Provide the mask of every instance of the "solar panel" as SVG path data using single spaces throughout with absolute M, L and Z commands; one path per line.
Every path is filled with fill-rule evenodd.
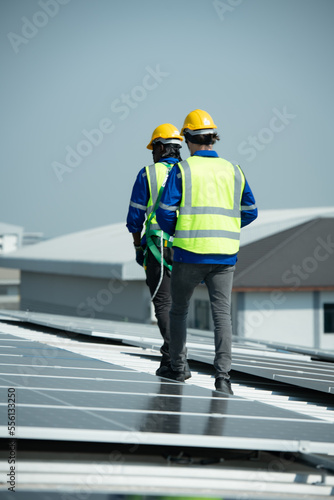
M 249 356 L 233 353 L 232 360 L 232 369 L 238 371 L 249 374 L 311 389 L 327 393 L 334 393 L 334 379 L 333 364 L 325 362 L 317 362 L 309 360 L 295 360 L 271 358 L 258 356 Z M 213 354 L 203 351 L 189 349 L 188 354 L 189 358 L 209 364 L 213 364 Z
M 297 348 L 290 346 L 291 351 L 295 350 L 297 354 L 286 352 L 286 347 L 278 344 L 265 343 L 261 344 L 255 341 L 234 337 L 233 347 L 232 370 L 302 387 L 330 394 L 334 393 L 334 383 L 333 364 L 329 361 L 317 361 L 311 358 L 311 354 L 318 358 L 322 356 L 331 359 L 331 354 L 316 350 Z M 159 350 L 162 342 L 156 326 L 152 325 L 135 324 L 94 319 L 80 318 L 18 311 L 8 313 L 14 318 L 51 327 L 72 331 L 83 334 L 121 341 L 126 344 Z M 212 332 L 189 329 L 187 338 L 188 358 L 213 365 L 213 341 Z
M 299 360 L 292 356 L 292 360 L 289 359 L 289 354 L 285 352 L 284 357 L 271 356 L 267 353 L 265 357 L 263 352 L 258 351 L 256 356 L 253 351 L 251 355 L 246 348 L 244 354 L 236 353 L 232 343 L 232 370 L 256 376 L 318 391 L 330 394 L 334 393 L 334 383 L 333 364 L 328 362 L 319 362 L 306 358 L 299 357 Z M 198 345 L 191 341 L 192 337 L 189 335 L 190 340 L 187 344 L 188 354 L 188 359 L 198 361 L 212 366 L 214 358 L 213 345 L 210 350 L 204 346 Z M 153 341 L 140 338 L 136 341 L 129 338 L 124 338 L 123 342 L 131 345 L 153 349 L 159 352 L 160 346 L 159 340 Z M 272 352 L 276 355 L 276 350 Z
M 56 347 L 51 347 L 36 341 L 17 342 L 18 338 L 0 333 L 0 342 L 3 346 L 0 361 L 1 422 L 6 422 L 7 412 L 6 398 L 8 387 L 16 388 L 17 402 L 16 439 L 27 439 L 121 443 L 133 443 L 145 445 L 206 447 L 217 448 L 253 449 L 323 453 L 334 453 L 334 436 L 332 423 L 255 401 L 233 396 L 225 396 L 215 391 L 202 388 L 186 383 L 178 383 L 90 358 Z M 8 437 L 7 426 L 0 426 L 0 438 Z

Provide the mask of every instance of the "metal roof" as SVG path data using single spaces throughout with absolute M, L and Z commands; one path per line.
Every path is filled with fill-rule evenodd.
M 144 279 L 145 275 L 144 271 L 135 261 L 131 235 L 127 230 L 124 223 L 119 223 L 70 234 L 55 238 L 23 248 L 14 253 L 0 257 L 0 266 L 17 268 L 26 271 L 51 273 L 67 275 L 75 275 L 104 278 L 113 272 L 125 279 Z
M 262 288 L 283 288 L 289 291 L 311 288 L 316 289 L 322 288 L 334 289 L 334 218 L 319 218 L 262 239 L 244 246 L 240 249 L 233 283 L 234 289 L 251 288 L 257 289 Z
M 23 227 L 6 223 L 0 222 L 0 235 L 5 234 L 11 234 L 15 233 L 21 234 L 23 231 Z
M 248 226 L 242 229 L 241 234 L 241 246 L 246 245 L 255 241 L 259 240 L 305 223 L 306 222 L 319 218 L 334 217 L 334 207 L 319 207 L 287 209 L 271 209 L 263 210 L 259 206 L 259 211 L 258 218 Z

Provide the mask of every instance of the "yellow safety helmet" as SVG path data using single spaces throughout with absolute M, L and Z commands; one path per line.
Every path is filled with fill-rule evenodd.
M 187 128 L 191 135 L 206 134 L 213 133 L 213 129 L 217 129 L 217 127 L 214 123 L 212 117 L 206 112 L 200 109 L 196 109 L 188 114 L 184 121 L 184 123 L 181 132 L 182 137 Z
M 183 141 L 183 137 L 181 137 L 179 130 L 173 125 L 169 123 L 164 124 L 160 125 L 153 131 L 152 137 L 150 142 L 147 146 L 147 149 L 153 150 L 153 143 L 158 140 L 164 144 L 171 143 L 181 144 L 181 141 Z

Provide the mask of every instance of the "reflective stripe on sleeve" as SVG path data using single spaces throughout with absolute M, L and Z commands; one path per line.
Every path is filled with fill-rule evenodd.
M 147 207 L 134 202 L 130 201 L 130 206 L 134 208 L 140 209 L 141 210 L 146 211 L 146 209 Z
M 241 211 L 253 210 L 257 208 L 255 204 L 254 205 L 250 205 L 250 206 L 245 205 L 241 206 Z
M 178 210 L 179 207 L 177 206 L 170 206 L 163 204 L 165 203 L 160 202 L 159 205 L 159 207 L 165 210 L 174 211 Z

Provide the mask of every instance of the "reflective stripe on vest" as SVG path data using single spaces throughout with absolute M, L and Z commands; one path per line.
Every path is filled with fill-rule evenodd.
M 220 158 L 205 158 L 195 156 L 179 163 L 182 179 L 182 197 L 174 240 L 174 245 L 189 251 L 202 254 L 234 254 L 238 252 L 239 248 L 241 217 L 240 218 L 242 192 L 245 184 L 245 178 L 239 166 L 235 166 Z
M 165 164 L 161 163 L 157 163 L 145 167 L 147 176 L 150 196 L 147 207 L 146 212 L 147 217 L 151 214 L 154 208 L 161 187 L 166 178 L 167 173 L 168 169 Z M 160 226 L 158 224 L 155 215 L 150 222 L 150 230 L 160 230 Z

